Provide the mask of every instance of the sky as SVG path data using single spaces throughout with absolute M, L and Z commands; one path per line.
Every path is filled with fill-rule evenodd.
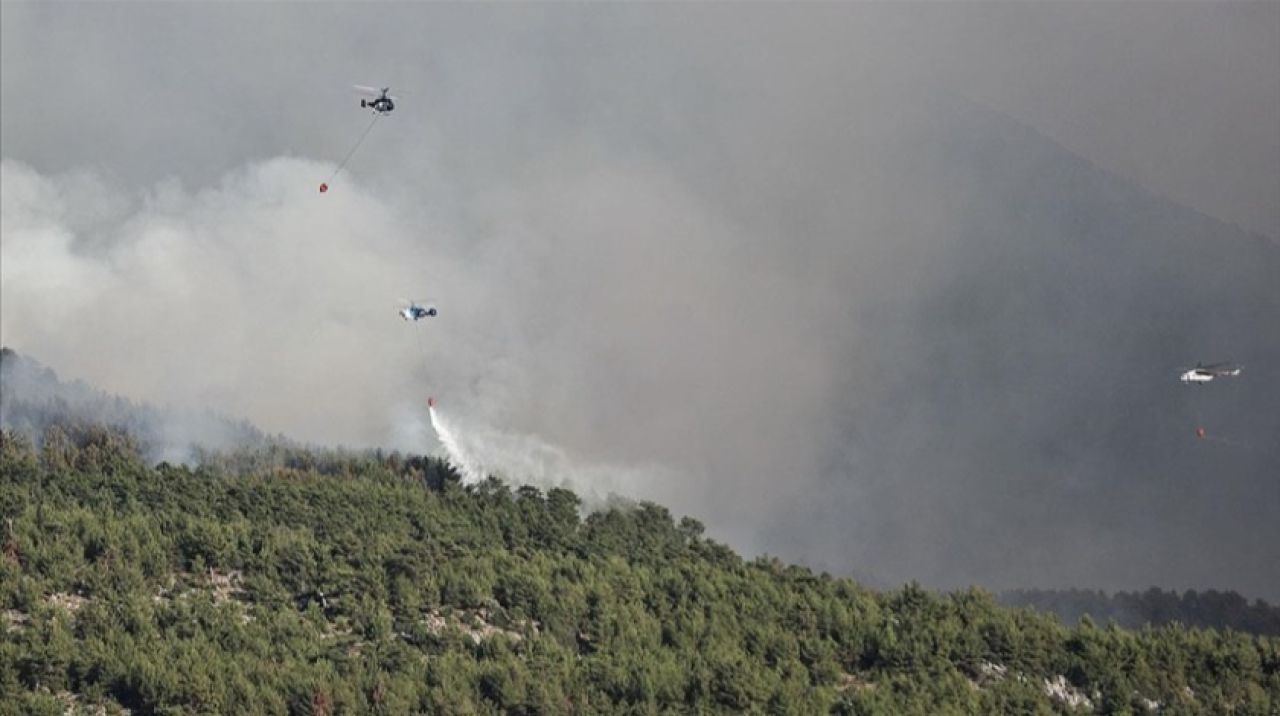
M 591 492 L 621 491 L 703 519 L 716 539 L 888 586 L 915 578 L 928 586 L 1229 588 L 1280 600 L 1274 533 L 1277 392 L 1266 362 L 1280 341 L 1276 294 L 1266 283 L 1280 223 L 1280 4 L 1236 3 L 589 5 L 4 3 L 0 8 L 0 341 L 72 377 L 144 401 L 208 406 L 307 441 L 438 450 L 424 413 L 426 394 L 491 463 Z M 1204 353 L 1246 360 L 1253 388 L 1165 397 L 1165 375 Z M 322 195 L 317 190 L 368 124 L 351 84 L 392 85 L 401 99 Z M 1165 436 L 1207 416 L 1229 431 L 1206 452 Z M 404 325 L 393 312 L 402 297 L 435 300 L 441 313 L 427 325 Z M 1152 374 L 1087 382 L 1125 359 L 1165 360 Z M 1163 308 L 1196 296 L 1237 298 L 1212 322 L 1194 301 L 1187 316 Z M 1096 250 L 1086 240 L 1130 241 Z

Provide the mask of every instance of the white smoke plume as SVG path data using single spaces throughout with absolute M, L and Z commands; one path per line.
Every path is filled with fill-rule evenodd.
M 309 441 L 361 445 L 384 444 L 392 423 L 387 407 L 398 401 L 396 374 L 412 382 L 420 353 L 394 312 L 395 297 L 434 280 L 434 271 L 446 272 L 448 257 L 433 256 L 430 245 L 414 245 L 387 207 L 352 181 L 321 198 L 313 180 L 329 170 L 323 163 L 280 158 L 249 165 L 224 177 L 217 185 L 194 192 L 168 181 L 136 195 L 112 187 L 107 177 L 90 173 L 44 176 L 10 159 L 1 163 L 0 270 L 3 317 L 0 341 L 53 367 L 61 374 L 136 400 L 213 409 L 225 414 L 251 417 L 262 429 Z

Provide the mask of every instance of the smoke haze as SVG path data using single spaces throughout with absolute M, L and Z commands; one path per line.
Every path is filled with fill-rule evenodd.
M 436 394 L 459 438 L 530 458 L 528 471 L 665 503 L 749 554 L 762 551 L 891 584 L 915 578 L 930 586 L 1218 587 L 1279 598 L 1280 360 L 1280 137 L 1280 5 L 1252 5 L 706 6 L 4 5 L 0 118 L 0 341 L 71 376 L 127 397 L 246 416 L 267 431 L 330 444 L 434 450 L 424 398 Z M 392 84 L 402 97 L 323 196 L 315 191 L 368 122 L 348 85 Z M 1176 382 L 1187 363 L 1221 358 L 1245 363 L 1242 378 L 1191 390 Z M 406 324 L 393 313 L 399 296 L 436 300 L 440 316 Z M 1198 424 L 1239 445 L 1195 441 Z

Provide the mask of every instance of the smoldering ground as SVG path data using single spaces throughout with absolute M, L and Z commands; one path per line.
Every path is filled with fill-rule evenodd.
M 967 18 L 968 35 L 937 30 L 927 16 L 817 7 L 811 11 L 603 10 L 385 8 L 373 13 L 329 5 L 305 17 L 285 6 L 58 10 L 4 7 L 3 341 L 71 375 L 138 399 L 206 405 L 308 441 L 425 449 L 425 395 L 434 393 L 461 424 L 539 440 L 582 464 L 656 469 L 634 491 L 698 517 L 735 546 L 894 581 L 1000 586 L 1219 587 L 1275 598 L 1277 425 L 1277 261 L 1274 243 L 1156 196 L 1086 160 L 1026 124 L 1049 113 L 1032 88 L 1037 76 L 1082 93 L 1078 101 L 1099 108 L 1125 87 L 1138 90 L 1120 124 L 1166 123 L 1115 169 L 1181 177 L 1161 191 L 1250 227 L 1272 227 L 1265 202 L 1224 201 L 1184 159 L 1217 145 L 1223 106 L 1166 117 L 1135 77 L 1176 77 L 1225 99 L 1251 96 L 1241 137 L 1257 137 L 1262 171 L 1236 175 L 1228 158 L 1208 162 L 1238 186 L 1273 177 L 1274 85 L 1211 63 L 1158 63 L 1177 43 L 1147 43 L 1151 57 L 1125 57 L 1102 28 L 1104 9 L 1070 17 L 1050 71 L 1036 68 L 1028 38 L 1052 38 L 1065 13 L 1000 15 L 994 30 Z M 403 100 L 323 197 L 315 189 L 366 122 L 342 86 L 380 81 L 404 86 Z M 1199 26 L 1246 59 L 1277 50 L 1271 35 L 1239 37 L 1236 11 L 1179 11 L 1162 32 L 1178 37 Z M 1243 361 L 1248 382 L 1191 395 L 1175 382 L 1178 368 L 1199 358 Z M 1089 52 L 1111 57 L 1135 76 L 1094 93 Z M 393 314 L 398 296 L 434 298 L 442 315 L 407 325 Z M 114 91 L 95 94 L 96 112 L 75 111 L 88 93 L 68 67 L 85 66 Z M 53 79 L 67 90 L 49 97 L 42 123 L 21 99 Z M 1193 427 L 1207 421 L 1250 449 L 1196 443 Z M 170 67 L 201 67 L 199 87 L 150 69 L 160 58 Z M 1114 134 L 1082 132 L 1069 147 L 1114 146 Z M 146 39 L 123 51 L 93 23 Z M 1018 93 L 1002 95 L 1000 77 L 1017 80 Z

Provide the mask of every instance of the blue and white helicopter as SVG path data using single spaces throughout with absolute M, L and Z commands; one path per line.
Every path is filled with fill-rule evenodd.
M 437 308 L 431 303 L 402 299 L 402 306 L 397 313 L 406 321 L 410 320 L 417 321 L 425 318 L 437 316 L 438 312 Z

